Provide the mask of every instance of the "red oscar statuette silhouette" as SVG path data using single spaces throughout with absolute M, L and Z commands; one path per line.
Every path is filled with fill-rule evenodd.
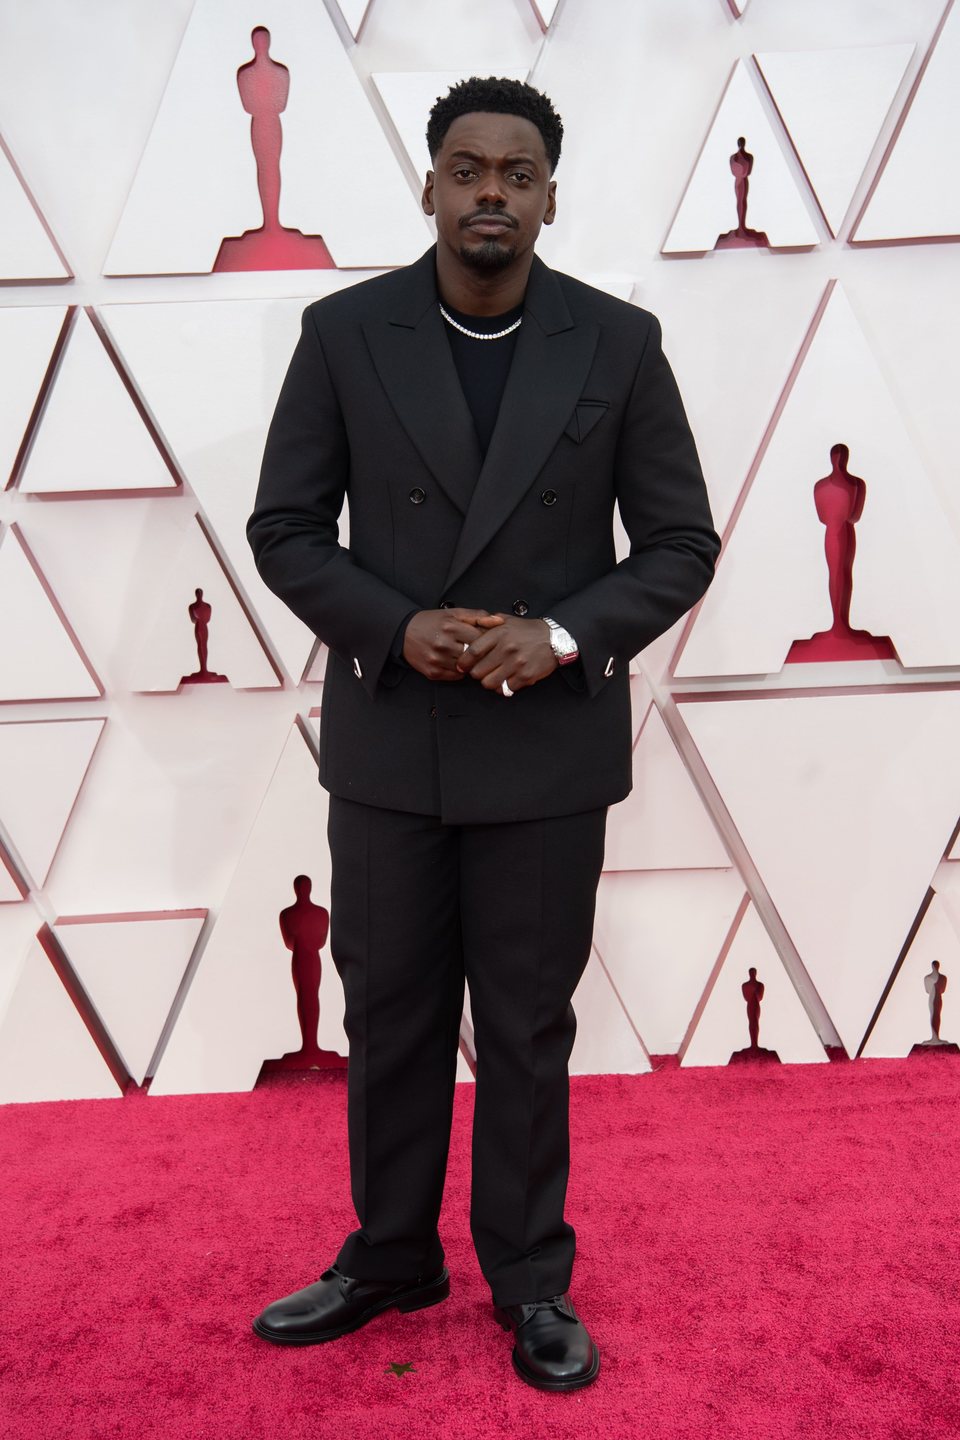
M 223 240 L 213 270 L 219 272 L 335 268 L 334 262 L 321 236 L 306 236 L 298 230 L 281 226 L 279 219 L 279 204 L 281 184 L 280 159 L 283 138 L 281 116 L 288 103 L 290 80 L 289 69 L 269 55 L 270 32 L 260 25 L 251 33 L 255 58 L 238 69 L 237 82 L 243 108 L 251 117 L 251 143 L 256 162 L 257 182 L 263 217 L 262 227 Z
M 960 1053 L 960 1045 L 942 1039 L 940 1035 L 944 994 L 947 987 L 947 976 L 941 972 L 939 961 L 933 960 L 931 970 L 924 978 L 923 982 L 928 998 L 931 1034 L 929 1038 L 913 1046 L 912 1053 L 934 1049 L 953 1054 Z
M 734 184 L 738 227 L 719 236 L 713 249 L 770 247 L 766 233 L 749 228 L 746 223 L 749 178 L 753 168 L 754 158 L 745 148 L 745 137 L 738 137 L 737 149 L 728 161 L 734 178 Z
M 282 1058 L 264 1061 L 262 1073 L 293 1070 L 344 1068 L 348 1061 L 336 1052 L 322 1049 L 317 1044 L 319 1017 L 319 990 L 321 978 L 321 950 L 326 941 L 329 927 L 329 915 L 327 909 L 312 902 L 310 898 L 312 883 L 309 877 L 300 874 L 293 881 L 296 902 L 279 913 L 279 928 L 285 945 L 292 953 L 291 969 L 301 1033 L 301 1046 L 297 1051 L 288 1052 Z
M 814 499 L 820 521 L 825 527 L 825 552 L 833 622 L 830 629 L 793 643 L 786 658 L 786 663 L 880 659 L 896 659 L 896 652 L 889 636 L 876 637 L 864 630 L 853 630 L 848 622 L 853 584 L 853 566 L 856 549 L 855 525 L 862 516 L 866 495 L 866 482 L 848 472 L 849 449 L 845 444 L 835 444 L 830 451 L 832 472 L 814 485 Z
M 198 651 L 199 669 L 191 674 L 181 677 L 180 684 L 228 683 L 228 676 L 210 671 L 207 666 L 209 625 L 212 614 L 212 608 L 209 602 L 204 600 L 202 588 L 196 588 L 195 599 L 188 607 L 188 614 L 194 626 L 195 639 Z
M 753 1059 L 779 1061 L 779 1057 L 775 1051 L 763 1048 L 759 1044 L 759 1033 L 761 1005 L 766 986 L 757 978 L 757 969 L 751 966 L 748 972 L 749 978 L 740 988 L 746 1004 L 750 1045 L 732 1054 L 730 1063 Z

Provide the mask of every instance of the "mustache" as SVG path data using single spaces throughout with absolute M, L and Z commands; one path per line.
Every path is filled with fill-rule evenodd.
M 495 220 L 512 228 L 517 228 L 518 220 L 506 211 L 488 210 L 480 210 L 460 219 L 458 223 L 460 228 L 464 228 L 481 219 Z

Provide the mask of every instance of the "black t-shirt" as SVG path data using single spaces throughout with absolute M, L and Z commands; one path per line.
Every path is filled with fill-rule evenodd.
M 485 456 L 495 426 L 514 353 L 519 328 L 497 340 L 477 340 L 463 334 L 448 322 L 444 321 L 460 383 L 474 422 L 482 452 Z M 445 304 L 448 314 L 466 328 L 478 333 L 496 333 L 512 325 L 524 311 L 521 305 L 500 316 L 484 317 L 466 315 Z M 401 661 L 406 627 L 414 609 L 398 627 L 391 650 L 393 660 Z
M 445 319 L 444 323 L 462 389 L 473 418 L 482 453 L 486 453 L 495 426 L 515 349 L 519 328 L 498 339 L 479 340 L 463 334 Z M 464 314 L 444 304 L 447 313 L 459 324 L 476 333 L 495 334 L 511 326 L 524 313 L 521 305 L 499 316 L 482 317 Z

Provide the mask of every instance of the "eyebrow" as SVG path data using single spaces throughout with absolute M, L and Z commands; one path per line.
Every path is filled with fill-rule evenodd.
M 503 159 L 502 164 L 516 164 L 521 163 L 536 167 L 537 162 L 533 156 L 523 153 L 508 155 Z M 467 149 L 458 149 L 451 154 L 451 159 L 468 159 L 480 163 L 486 160 L 486 156 Z

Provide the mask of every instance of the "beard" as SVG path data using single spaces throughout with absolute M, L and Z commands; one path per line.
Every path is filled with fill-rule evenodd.
M 472 268 L 489 273 L 503 269 L 510 265 L 515 257 L 516 249 L 513 244 L 504 244 L 494 237 L 490 237 L 477 246 L 461 245 L 459 251 L 461 261 Z

